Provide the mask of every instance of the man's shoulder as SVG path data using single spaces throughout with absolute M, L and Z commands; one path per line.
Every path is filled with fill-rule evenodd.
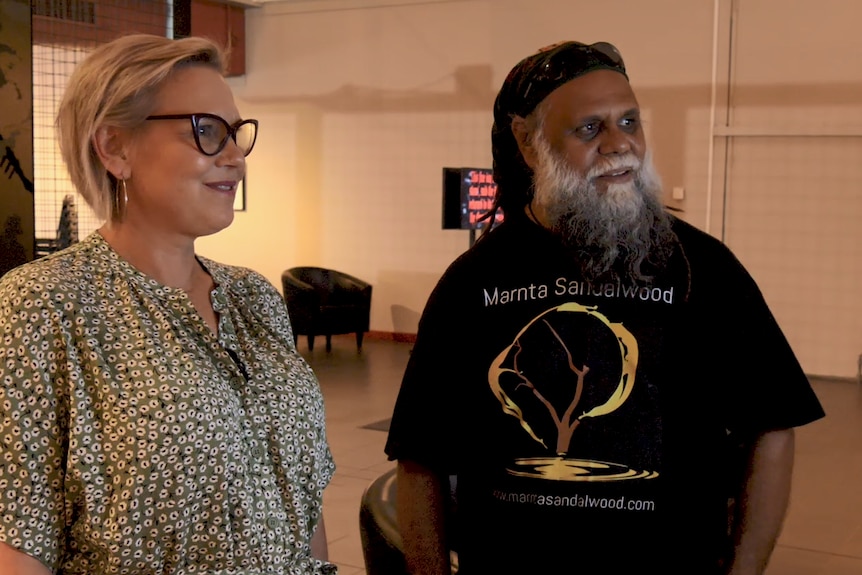
M 672 214 L 672 228 L 682 249 L 690 263 L 694 265 L 705 263 L 710 266 L 729 265 L 735 267 L 740 265 L 732 250 L 722 240 L 708 232 Z
M 704 248 L 723 249 L 724 245 L 721 240 L 710 233 L 692 224 L 678 216 L 671 214 L 671 219 L 673 231 L 684 245 L 690 245 L 703 246 Z
M 463 260 L 470 263 L 487 262 L 494 263 L 502 259 L 509 259 L 535 250 L 537 242 L 542 238 L 546 239 L 551 236 L 546 231 L 529 221 L 523 220 L 511 221 L 507 220 L 488 232 L 481 235 L 473 245 L 458 258 L 453 263 Z
M 692 289 L 700 293 L 720 289 L 725 293 L 731 289 L 747 286 L 746 290 L 758 289 L 749 271 L 728 245 L 716 237 L 679 218 L 674 217 L 673 229 L 689 270 Z

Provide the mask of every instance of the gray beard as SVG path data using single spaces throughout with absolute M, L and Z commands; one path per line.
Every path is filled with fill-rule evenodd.
M 661 185 L 649 153 L 642 163 L 632 153 L 612 158 L 603 164 L 592 168 L 584 177 L 573 171 L 563 159 L 554 154 L 545 138 L 540 133 L 533 143 L 538 153 L 538 163 L 534 175 L 534 201 L 543 210 L 547 225 L 575 255 L 581 266 L 581 271 L 586 281 L 629 281 L 639 284 L 650 283 L 654 274 L 663 269 L 674 248 L 674 236 L 669 215 L 661 203 Z M 604 193 L 596 188 L 595 179 L 599 174 L 625 168 L 635 171 L 634 181 L 624 184 L 611 184 Z

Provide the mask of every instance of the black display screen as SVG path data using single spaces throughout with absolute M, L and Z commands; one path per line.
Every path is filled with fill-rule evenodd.
M 478 221 L 493 208 L 493 204 L 496 193 L 496 185 L 490 168 L 477 168 L 463 167 L 459 168 L 443 167 L 443 212 L 442 225 L 443 229 L 462 229 L 475 230 L 484 228 L 488 223 L 488 219 Z M 495 219 L 495 225 L 502 221 L 502 213 L 498 213 Z

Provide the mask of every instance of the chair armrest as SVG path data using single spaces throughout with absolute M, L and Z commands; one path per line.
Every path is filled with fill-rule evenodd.
M 321 298 L 316 289 L 310 284 L 304 282 L 285 272 L 282 277 L 283 296 L 291 323 L 295 333 L 307 334 L 312 331 L 316 319 L 320 314 Z

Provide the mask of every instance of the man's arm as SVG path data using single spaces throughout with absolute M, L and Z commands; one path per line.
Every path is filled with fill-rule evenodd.
M 409 461 L 399 461 L 397 467 L 396 507 L 399 529 L 403 543 L 405 557 L 408 570 L 411 575 L 450 575 L 451 571 L 448 547 L 445 530 L 445 513 L 446 497 L 443 492 L 448 493 L 448 477 L 443 477 L 417 463 Z
M 766 432 L 754 438 L 750 446 L 746 470 L 738 501 L 733 533 L 735 548 L 729 575 L 761 575 L 766 567 L 782 527 L 789 501 L 794 455 L 794 429 Z
M 22 552 L 0 541 L 0 575 L 50 575 L 51 571 L 42 563 L 33 557 Z

